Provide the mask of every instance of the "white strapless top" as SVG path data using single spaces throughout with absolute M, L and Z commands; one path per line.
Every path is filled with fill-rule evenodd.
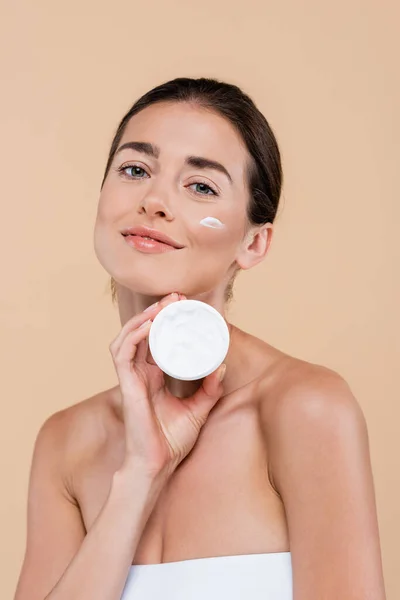
M 192 559 L 158 564 L 132 565 L 120 600 L 293 600 L 291 552 L 277 552 L 275 553 L 252 554 Z

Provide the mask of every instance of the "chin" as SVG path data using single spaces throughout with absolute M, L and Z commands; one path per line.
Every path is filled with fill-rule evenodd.
M 109 272 L 117 284 L 135 293 L 150 297 L 161 298 L 175 292 L 181 293 L 188 298 L 194 298 L 208 295 L 212 290 L 214 286 L 206 287 L 204 280 L 199 281 L 199 279 L 192 281 L 187 277 L 182 277 L 177 274 L 173 277 L 167 276 L 165 272 L 161 273 L 144 273 L 140 276 L 136 271 L 133 277 L 132 273 L 123 275 L 120 273 L 113 273 Z
M 131 273 L 124 275 L 120 273 L 110 273 L 117 284 L 133 292 L 144 296 L 157 297 L 163 297 L 175 292 L 179 292 L 186 295 L 184 289 L 188 286 L 182 283 L 182 279 L 177 277 L 166 277 L 165 271 L 164 273 L 149 272 L 140 274 L 136 270 L 134 275 Z
M 150 297 L 160 298 L 175 292 L 183 294 L 188 298 L 192 298 L 207 295 L 220 285 L 223 273 L 211 272 L 208 264 L 197 263 L 197 269 L 192 268 L 194 263 L 188 264 L 189 261 L 166 261 L 168 254 L 160 256 L 161 260 L 142 260 L 139 255 L 135 260 L 128 261 L 117 252 L 113 252 L 108 248 L 95 248 L 97 258 L 105 270 L 114 280 L 116 284 L 134 293 Z

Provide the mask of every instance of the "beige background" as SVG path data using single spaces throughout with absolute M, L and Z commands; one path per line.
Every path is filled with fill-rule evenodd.
M 118 314 L 105 290 L 108 278 L 93 253 L 92 234 L 99 188 L 111 139 L 118 122 L 138 96 L 163 81 L 178 76 L 214 76 L 239 85 L 252 96 L 275 130 L 283 155 L 285 186 L 271 251 L 263 265 L 240 275 L 231 312 L 233 322 L 291 354 L 335 369 L 348 380 L 365 413 L 369 429 L 388 600 L 399 598 L 398 555 L 400 488 L 399 463 L 399 383 L 394 371 L 399 361 L 398 272 L 400 88 L 398 73 L 398 3 L 366 0 L 245 1 L 159 2 L 30 1 L 2 2 L 0 18 L 1 68 L 1 290 L 0 301 L 2 409 L 0 440 L 2 491 L 0 526 L 1 599 L 12 598 L 24 552 L 27 484 L 34 439 L 41 424 L 48 415 L 116 383 L 108 345 L 120 328 Z

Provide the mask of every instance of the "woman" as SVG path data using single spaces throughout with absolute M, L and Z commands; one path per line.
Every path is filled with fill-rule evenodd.
M 164 376 L 152 359 L 147 342 L 152 320 L 165 305 L 186 298 L 198 299 L 215 307 L 224 317 L 236 272 L 258 265 L 269 251 L 282 183 L 280 154 L 273 132 L 250 98 L 235 86 L 209 79 L 179 78 L 156 87 L 138 100 L 121 122 L 112 144 L 101 190 L 94 235 L 96 256 L 112 278 L 113 299 L 117 299 L 122 328 L 110 345 L 119 385 L 54 414 L 43 424 L 36 440 L 30 476 L 27 547 L 15 600 L 114 600 L 248 598 L 255 600 L 317 600 L 384 599 L 384 592 L 377 520 L 366 425 L 361 409 L 343 378 L 330 369 L 295 358 L 229 324 L 231 343 L 224 365 L 200 382 L 184 382 Z

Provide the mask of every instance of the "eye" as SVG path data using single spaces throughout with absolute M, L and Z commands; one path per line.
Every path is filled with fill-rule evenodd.
M 217 191 L 213 188 L 207 184 L 203 182 L 197 182 L 192 184 L 188 187 L 195 186 L 201 186 L 201 191 L 197 191 L 195 192 L 201 195 L 212 195 L 217 196 L 219 195 Z M 204 193 L 204 190 L 206 190 L 206 193 Z M 209 193 L 207 192 L 211 192 L 211 194 Z
M 126 165 L 123 165 L 116 170 L 122 175 L 120 176 L 130 179 L 143 179 L 146 177 L 140 176 L 140 172 L 148 174 L 147 173 L 144 168 L 136 164 L 130 164 Z M 205 196 L 209 195 L 214 196 L 219 196 L 217 190 L 212 187 L 204 182 L 199 181 L 189 185 L 188 187 L 196 186 L 200 186 L 200 190 L 194 190 L 196 194 Z M 132 170 L 130 175 L 128 170 Z
M 124 165 L 119 168 L 118 167 L 118 172 L 120 172 L 122 176 L 126 177 L 129 179 L 140 179 L 145 178 L 140 176 L 140 173 L 138 176 L 138 172 L 140 172 L 146 173 L 147 172 L 143 168 L 138 165 L 133 164 L 131 165 Z M 133 169 L 133 174 L 129 174 L 125 172 L 129 170 L 129 169 Z

